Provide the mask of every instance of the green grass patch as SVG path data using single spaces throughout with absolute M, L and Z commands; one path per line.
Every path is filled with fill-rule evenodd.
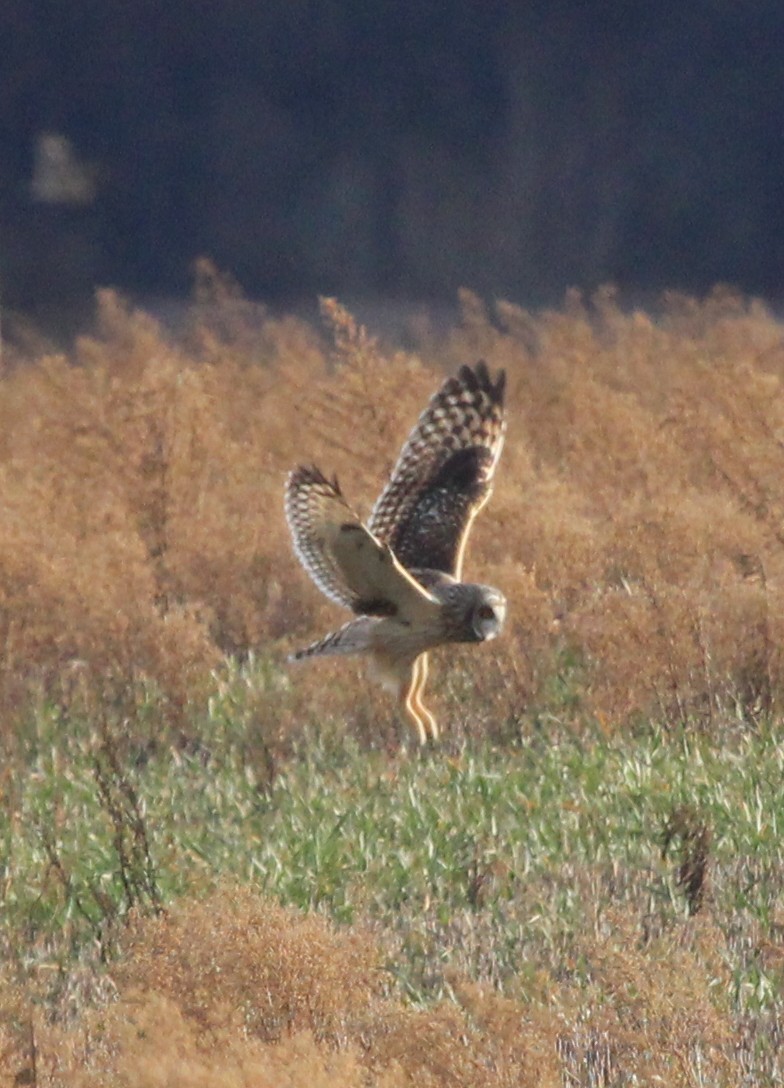
M 341 923 L 370 923 L 383 933 L 391 978 L 417 1003 L 448 995 L 455 970 L 514 992 L 531 973 L 579 970 L 580 948 L 602 931 L 613 911 L 628 910 L 650 937 L 698 912 L 708 913 L 725 932 L 737 1007 L 754 1011 L 776 1005 L 778 980 L 760 961 L 759 944 L 780 925 L 784 759 L 784 740 L 772 730 L 730 731 L 721 739 L 653 726 L 636 734 L 608 736 L 588 722 L 578 734 L 563 725 L 535 726 L 513 747 L 482 745 L 398 756 L 361 746 L 332 723 L 306 732 L 290 755 L 271 771 L 265 746 L 253 737 L 260 724 L 242 717 L 243 696 L 271 683 L 268 665 L 238 671 L 213 702 L 196 738 L 180 744 L 168 734 L 154 744 L 138 742 L 120 722 L 94 727 L 40 710 L 26 735 L 26 770 L 13 785 L 13 804 L 2 808 L 3 876 L 2 925 L 7 933 L 24 934 L 29 956 L 45 954 L 65 963 L 98 939 L 110 955 L 112 938 L 128 909 L 155 910 L 183 893 L 200 894 L 231 878 L 287 904 L 324 913 Z M 697 843 L 705 854 L 696 893 L 687 880 Z

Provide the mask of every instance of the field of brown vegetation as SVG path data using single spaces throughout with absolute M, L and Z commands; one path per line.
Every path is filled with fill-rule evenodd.
M 481 358 L 508 373 L 509 432 L 493 498 L 473 529 L 465 575 L 503 588 L 510 602 L 508 629 L 496 644 L 437 656 L 432 699 L 446 733 L 443 760 L 484 739 L 510 746 L 558 701 L 559 727 L 578 733 L 589 720 L 607 737 L 630 735 L 646 720 L 715 739 L 779 720 L 784 692 L 784 343 L 782 326 L 763 305 L 720 289 L 704 300 L 667 296 L 655 316 L 622 308 L 608 289 L 588 301 L 571 294 L 560 310 L 535 313 L 461 294 L 462 319 L 445 334 L 422 318 L 411 327 L 411 350 L 385 347 L 333 299 L 322 302 L 323 326 L 269 314 L 203 263 L 187 320 L 176 336 L 108 290 L 99 294 L 95 328 L 60 354 L 22 328 L 3 346 L 0 396 L 0 694 L 3 796 L 12 799 L 23 764 L 19 738 L 33 707 L 55 707 L 62 720 L 122 721 L 134 740 L 188 751 L 192 723 L 221 680 L 227 659 L 252 656 L 277 676 L 291 650 L 333 627 L 340 617 L 300 569 L 290 549 L 281 503 L 285 473 L 301 460 L 338 474 L 349 501 L 366 514 L 412 423 L 444 374 Z M 120 940 L 110 973 L 71 971 L 50 1016 L 44 949 L 37 947 L 35 984 L 15 967 L 0 989 L 1 1083 L 69 1085 L 383 1086 L 730 1085 L 742 1083 L 733 1055 L 744 1025 L 730 1009 L 725 937 L 700 910 L 701 873 L 686 921 L 639 944 L 638 919 L 610 910 L 575 947 L 568 971 L 530 973 L 504 994 L 465 975 L 450 980 L 452 998 L 424 1008 L 408 1004 L 379 969 L 381 939 L 370 922 L 338 928 L 320 916 L 283 908 L 235 885 L 138 914 Z M 324 662 L 255 694 L 265 757 L 282 768 L 304 728 L 335 720 L 366 751 L 396 753 L 401 737 L 386 695 L 370 688 L 353 664 Z M 680 883 L 687 888 L 700 861 L 699 828 L 673 830 L 687 846 Z M 759 946 L 784 979 L 781 935 Z M 139 708 L 156 691 L 154 713 Z
M 509 630 L 474 672 L 473 697 L 481 730 L 498 727 L 540 699 L 565 653 L 580 666 L 580 703 L 614 730 L 649 712 L 705 725 L 726 711 L 752 717 L 776 709 L 784 691 L 781 655 L 784 578 L 784 346 L 781 326 L 762 306 L 720 290 L 705 301 L 668 297 L 658 318 L 619 309 L 608 290 L 589 303 L 570 296 L 563 310 L 532 315 L 506 302 L 491 310 L 465 292 L 462 322 L 446 336 L 435 336 L 422 320 L 416 352 L 386 351 L 335 302 L 324 302 L 326 333 L 294 318 L 272 318 L 203 268 L 188 325 L 176 340 L 109 291 L 99 295 L 96 331 L 80 338 L 69 355 L 5 346 L 0 405 L 0 499 L 4 513 L 0 542 L 0 698 L 7 723 L 35 690 L 67 700 L 148 676 L 160 685 L 174 717 L 199 697 L 222 654 L 253 651 L 279 662 L 290 648 L 335 624 L 335 612 L 301 572 L 290 550 L 280 502 L 285 473 L 302 459 L 337 472 L 350 501 L 366 513 L 415 417 L 445 372 L 481 357 L 509 372 L 509 434 L 492 502 L 475 526 L 466 574 L 503 588 L 512 603 Z M 373 716 L 364 683 L 332 684 L 329 663 L 297 674 L 302 697 L 277 724 L 281 735 L 296 729 L 304 709 L 354 709 L 357 722 Z
M 726 1048 L 732 1031 L 725 1000 L 710 991 L 727 985 L 711 926 L 698 923 L 675 938 L 657 939 L 644 957 L 634 950 L 634 928 L 626 917 L 614 917 L 615 937 L 585 947 L 582 954 L 597 974 L 592 991 L 535 977 L 519 997 L 502 997 L 489 988 L 456 977 L 453 999 L 425 1009 L 410 1008 L 384 991 L 381 953 L 367 932 L 335 929 L 323 920 L 274 906 L 247 892 L 224 890 L 201 902 L 173 908 L 167 916 L 131 926 L 108 995 L 74 1021 L 52 1021 L 9 988 L 1 1011 L 6 1024 L 18 1016 L 28 1032 L 20 1039 L 7 1030 L 0 1037 L 6 1056 L 14 1057 L 26 1083 L 134 1088 L 218 1086 L 222 1088 L 402 1088 L 415 1085 L 430 1088 L 559 1088 L 564 1084 L 727 1085 L 735 1083 Z M 87 1001 L 76 985 L 67 998 L 82 1011 Z M 692 1051 L 696 1040 L 701 1053 L 696 1066 Z M 717 973 L 708 978 L 705 963 Z

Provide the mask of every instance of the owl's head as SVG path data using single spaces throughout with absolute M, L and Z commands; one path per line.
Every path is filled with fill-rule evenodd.
M 501 631 L 505 618 L 507 605 L 504 595 L 498 590 L 492 587 L 483 585 L 477 585 L 470 587 L 473 591 L 472 596 L 471 607 L 468 618 L 471 632 L 475 641 L 485 641 L 495 638 Z

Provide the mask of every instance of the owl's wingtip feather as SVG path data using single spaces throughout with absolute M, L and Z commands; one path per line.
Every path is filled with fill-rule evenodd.
M 506 369 L 500 369 L 493 380 L 487 363 L 484 359 L 480 359 L 473 368 L 473 373 L 477 380 L 478 387 L 484 392 L 488 394 L 493 402 L 500 405 L 503 403 L 506 381 Z
M 484 392 L 494 404 L 502 407 L 503 403 L 506 381 L 506 371 L 502 368 L 495 378 L 492 377 L 487 363 L 484 359 L 480 359 L 473 366 L 467 365 L 461 366 L 456 378 L 472 392 Z
M 288 473 L 288 480 L 291 484 L 302 485 L 307 484 L 309 485 L 320 484 L 337 489 L 337 477 L 333 476 L 332 480 L 325 476 L 315 463 L 312 462 L 308 464 L 300 464 Z

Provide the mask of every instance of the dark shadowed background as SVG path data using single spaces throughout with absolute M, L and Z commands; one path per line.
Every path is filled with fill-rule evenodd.
M 610 280 L 637 297 L 669 287 L 700 291 L 721 280 L 778 302 L 784 267 L 784 5 L 778 0 L 658 0 L 515 2 L 506 0 L 206 0 L 4 0 L 0 9 L 0 286 L 3 304 L 32 314 L 85 301 L 96 285 L 113 284 L 141 297 L 186 295 L 194 257 L 208 255 L 254 296 L 284 303 L 321 294 L 396 300 L 450 300 L 459 285 L 532 306 L 557 300 L 569 284 L 589 289 Z

